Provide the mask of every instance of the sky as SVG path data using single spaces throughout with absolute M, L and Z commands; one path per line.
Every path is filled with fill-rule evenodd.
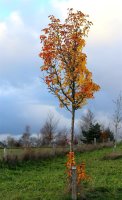
M 76 127 L 78 124 L 79 119 L 86 111 L 89 107 L 94 112 L 97 120 L 107 126 L 112 124 L 111 120 L 114 112 L 114 105 L 113 100 L 117 98 L 122 89 L 122 18 L 122 14 L 121 10 L 122 4 L 122 0 L 103 0 L 101 1 L 95 0 L 28 0 L 0 0 L 0 139 L 1 139 L 8 135 L 17 136 L 23 133 L 26 125 L 30 125 L 32 133 L 38 133 L 43 125 L 49 112 L 53 113 L 56 119 L 59 118 L 59 127 L 70 127 L 71 115 L 64 109 L 59 108 L 58 100 L 50 94 L 41 79 L 41 75 L 40 67 L 43 63 L 43 62 L 38 55 L 40 51 L 40 41 L 39 37 L 42 29 L 48 25 L 49 21 L 48 16 L 52 14 L 61 19 L 62 21 L 67 15 L 67 8 L 73 8 L 76 10 L 80 10 L 84 13 L 89 15 L 89 19 L 93 22 L 93 26 L 91 27 L 84 51 L 87 55 L 87 63 L 88 69 L 92 72 L 94 81 L 101 86 L 101 90 L 95 94 L 95 99 L 88 101 L 87 105 L 81 109 L 76 114 Z

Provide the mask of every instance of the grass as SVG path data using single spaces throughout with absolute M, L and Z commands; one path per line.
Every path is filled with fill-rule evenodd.
M 70 199 L 67 194 L 67 186 L 65 170 L 66 156 L 60 156 L 60 157 L 48 159 L 47 160 L 29 161 L 21 163 L 17 166 L 12 168 L 4 167 L 0 166 L 0 199 L 5 200 L 62 200 L 62 199 L 66 200 Z M 76 159 L 77 163 L 82 163 L 80 162 L 85 161 L 87 174 L 91 176 L 91 181 L 83 183 L 84 188 L 83 192 L 86 200 L 113 200 L 118 199 L 118 200 L 122 199 L 122 158 L 115 160 L 105 160 L 101 159 L 107 154 L 107 155 L 112 152 L 112 148 L 105 148 L 103 149 L 89 152 L 81 153 L 76 153 Z M 122 145 L 118 145 L 116 152 L 122 152 Z
M 2 199 L 9 200 L 7 199 L 16 200 L 14 199 L 23 200 L 27 200 L 25 199 L 32 200 L 30 199 L 34 200 L 43 199 L 41 200 L 62 199 L 60 197 L 64 188 L 64 184 L 65 176 L 63 172 L 64 172 L 64 165 L 62 158 L 58 158 L 56 159 L 44 161 L 38 161 L 34 162 L 30 161 L 25 163 L 21 166 L 20 166 L 15 169 L 11 169 L 11 170 L 6 168 L 0 170 L 0 178 L 1 176 L 0 183 L 0 199 Z
M 118 199 L 118 200 L 122 199 L 122 158 L 121 158 L 117 160 L 102 160 L 101 158 L 105 155 L 111 154 L 112 150 L 110 147 L 109 149 L 105 149 L 97 151 L 86 153 L 82 155 L 82 159 L 87 163 L 87 172 L 92 178 L 92 180 L 86 188 L 85 191 L 87 199 L 108 200 L 112 199 L 110 200 Z M 116 151 L 118 152 L 122 152 L 122 146 L 120 145 L 117 149 Z

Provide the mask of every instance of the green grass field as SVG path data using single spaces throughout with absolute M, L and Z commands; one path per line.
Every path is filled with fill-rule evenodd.
M 3 200 L 61 200 L 70 199 L 67 193 L 67 183 L 65 171 L 66 156 L 61 156 L 63 157 L 59 157 L 41 161 L 31 161 L 25 162 L 16 167 L 11 168 L 5 167 L 0 167 L 0 199 Z M 112 148 L 103 148 L 105 149 L 90 152 L 80 153 L 76 153 L 76 159 L 77 163 L 82 163 L 80 162 L 85 161 L 87 174 L 91 176 L 91 181 L 83 183 L 84 188 L 83 192 L 87 200 L 91 199 L 92 200 L 116 200 L 114 199 L 122 200 L 122 159 L 112 160 L 102 160 L 102 158 L 106 153 L 112 152 Z M 119 145 L 115 151 L 122 152 L 122 145 Z

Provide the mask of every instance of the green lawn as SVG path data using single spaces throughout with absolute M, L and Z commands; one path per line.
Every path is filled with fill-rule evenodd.
M 30 161 L 26 162 L 15 168 L 11 169 L 4 167 L 5 168 L 0 167 L 0 199 L 3 200 L 62 200 L 69 199 L 66 194 L 67 190 L 65 169 L 66 157 L 62 156 L 57 158 L 50 159 L 43 161 Z M 82 153 L 77 153 L 76 157 L 77 163 L 82 163 L 80 162 L 85 161 L 87 174 L 91 176 L 91 181 L 83 184 L 84 186 L 84 194 L 87 200 L 91 199 L 92 200 L 112 200 L 116 199 L 121 200 L 122 198 L 122 159 L 114 160 L 102 160 L 101 158 L 107 153 L 112 152 L 112 148 L 106 148 L 104 149 L 90 152 Z M 117 151 L 122 152 L 122 146 L 120 145 L 117 149 Z

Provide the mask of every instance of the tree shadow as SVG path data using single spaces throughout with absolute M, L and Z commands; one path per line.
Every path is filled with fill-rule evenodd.
M 86 196 L 85 194 L 85 199 L 88 200 L 118 200 L 122 199 L 122 187 L 120 188 L 113 189 L 111 188 L 102 187 L 98 187 L 96 188 L 95 188 L 91 190 L 87 191 Z

